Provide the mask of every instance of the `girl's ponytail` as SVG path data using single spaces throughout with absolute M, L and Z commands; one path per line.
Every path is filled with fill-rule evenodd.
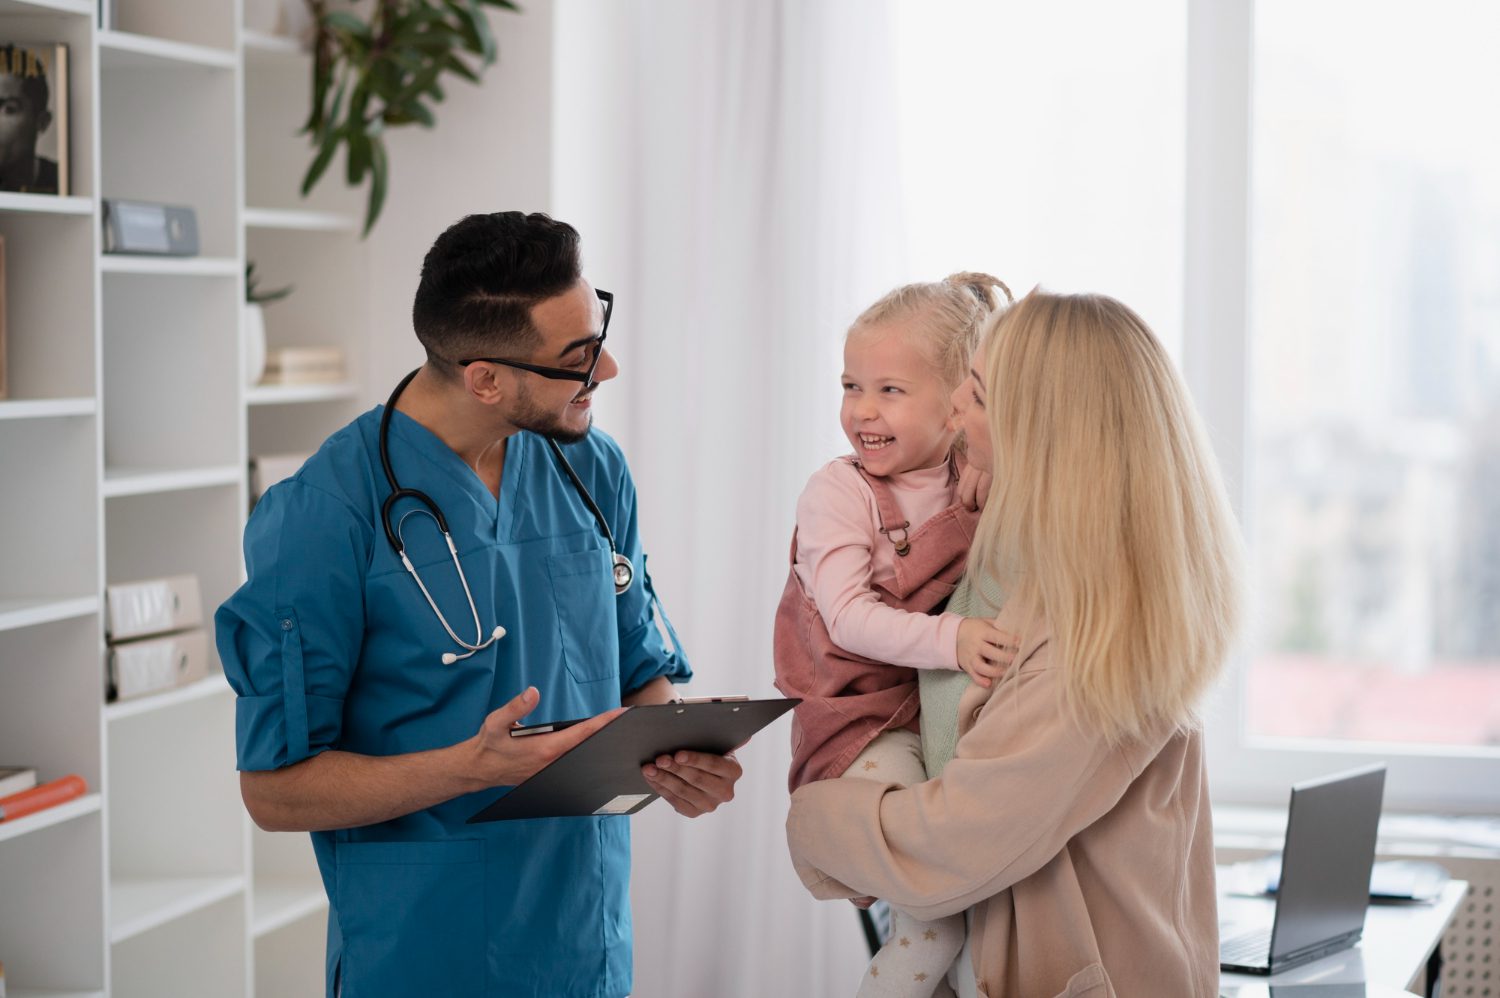
M 992 312 L 1006 305 L 1013 304 L 1015 299 L 1007 285 L 999 279 L 986 273 L 965 271 L 952 274 L 945 278 L 943 283 L 965 289 L 978 300 L 986 312 Z M 997 287 L 1004 297 L 1003 302 L 995 290 Z

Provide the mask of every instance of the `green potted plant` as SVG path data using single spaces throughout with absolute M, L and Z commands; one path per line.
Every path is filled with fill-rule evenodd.
M 293 289 L 290 285 L 270 292 L 260 288 L 253 260 L 246 264 L 245 279 L 246 299 L 244 308 L 244 373 L 246 386 L 258 385 L 264 373 L 267 354 L 267 344 L 262 306 L 267 303 L 285 298 Z
M 495 61 L 497 49 L 484 7 L 519 10 L 510 0 L 373 0 L 373 4 L 360 4 L 358 13 L 350 0 L 306 0 L 315 20 L 312 105 L 304 130 L 316 151 L 303 180 L 302 192 L 305 197 L 325 173 L 340 147 L 346 149 L 346 179 L 350 186 L 370 184 L 363 230 L 367 235 L 380 213 L 388 187 L 389 167 L 384 138 L 385 128 L 414 124 L 430 127 L 436 122 L 432 107 L 444 99 L 443 80 L 448 73 L 478 84 L 481 70 Z M 478 57 L 477 67 L 465 54 Z

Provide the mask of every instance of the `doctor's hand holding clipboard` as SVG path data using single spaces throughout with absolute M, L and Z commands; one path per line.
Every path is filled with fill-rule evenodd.
M 489 781 L 484 788 L 519 785 L 604 728 L 631 707 L 674 702 L 671 684 L 661 679 L 627 698 L 627 705 L 587 718 L 521 728 L 518 721 L 537 707 L 540 697 L 534 686 L 490 714 L 474 740 L 478 761 L 476 768 Z M 640 770 L 649 788 L 684 816 L 695 817 L 715 811 L 718 806 L 733 799 L 733 787 L 743 771 L 732 754 L 721 755 L 697 751 L 679 750 L 658 756 Z

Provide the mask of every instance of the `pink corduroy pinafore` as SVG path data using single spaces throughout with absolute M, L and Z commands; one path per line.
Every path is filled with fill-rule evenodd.
M 791 549 L 792 568 L 776 615 L 774 638 L 775 685 L 784 695 L 803 699 L 794 710 L 789 788 L 794 791 L 805 783 L 839 776 L 879 733 L 903 727 L 915 728 L 919 704 L 916 670 L 882 663 L 845 651 L 834 644 L 816 604 L 805 592 L 795 570 L 797 544 L 794 531 Z M 888 484 L 850 459 L 876 498 L 880 534 L 896 548 L 895 579 L 890 588 L 876 583 L 873 590 L 884 604 L 908 612 L 931 613 L 942 607 L 963 573 L 979 514 L 958 505 L 948 507 L 911 531 Z

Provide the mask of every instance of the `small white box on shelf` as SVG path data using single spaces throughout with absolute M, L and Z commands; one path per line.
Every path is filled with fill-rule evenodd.
M 106 630 L 111 642 L 178 630 L 199 625 L 202 620 L 201 598 L 197 576 L 190 574 L 111 585 L 106 588 L 107 606 Z
M 109 685 L 110 700 L 123 700 L 171 689 L 205 677 L 207 673 L 208 646 L 206 633 L 201 628 L 176 634 L 113 645 L 110 650 Z

